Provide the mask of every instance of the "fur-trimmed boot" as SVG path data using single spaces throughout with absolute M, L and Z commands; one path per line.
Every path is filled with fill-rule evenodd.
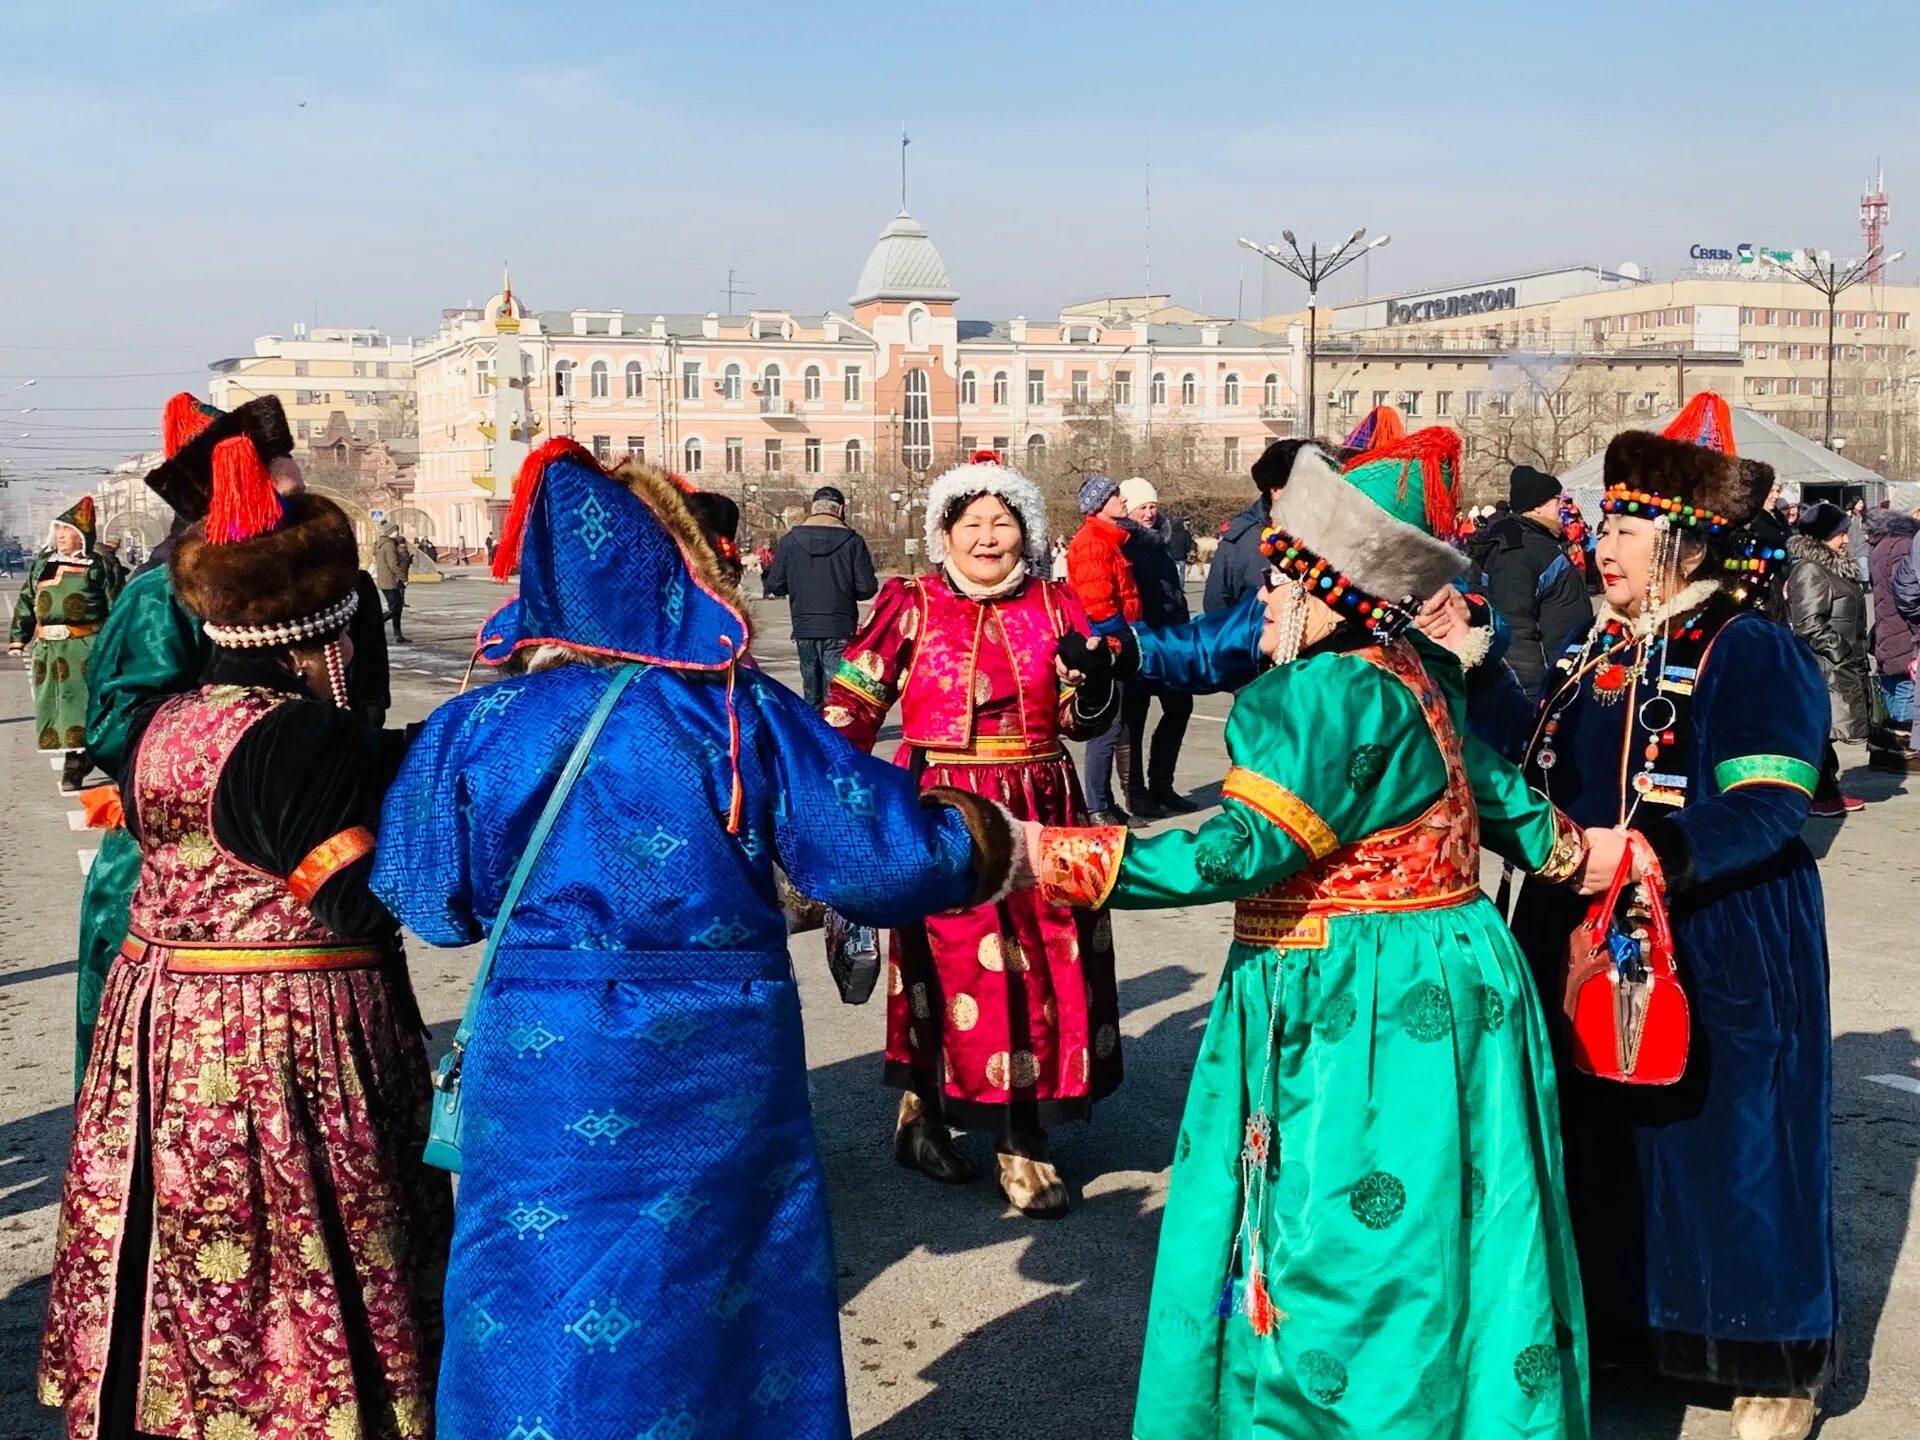
M 1797 1397 L 1740 1397 L 1733 1402 L 1731 1413 L 1732 1429 L 1735 1440 L 1803 1440 L 1810 1434 L 1816 1413 L 1815 1401 Z
M 1031 1218 L 1055 1219 L 1065 1217 L 1069 1208 L 1068 1192 L 1056 1169 L 1046 1158 L 1046 1136 L 1038 1131 L 999 1142 L 997 1146 L 998 1184 L 1004 1196 L 1021 1213 Z
M 895 1140 L 896 1161 L 903 1167 L 916 1170 L 941 1183 L 960 1184 L 972 1181 L 978 1175 L 975 1166 L 955 1145 L 949 1129 L 928 1114 L 919 1095 L 910 1090 L 902 1092 L 897 1117 Z

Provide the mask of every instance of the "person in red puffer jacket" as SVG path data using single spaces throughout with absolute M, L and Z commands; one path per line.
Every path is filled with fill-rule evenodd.
M 1122 552 L 1126 533 L 1117 521 L 1126 513 L 1116 481 L 1097 473 L 1082 483 L 1076 500 L 1086 520 L 1070 542 L 1067 554 L 1068 582 L 1077 593 L 1087 613 L 1094 635 L 1121 633 L 1141 619 L 1141 602 L 1133 569 Z M 1113 800 L 1112 775 L 1115 754 L 1125 735 L 1125 726 L 1115 725 L 1087 743 L 1082 781 L 1093 825 L 1125 824 L 1129 817 Z

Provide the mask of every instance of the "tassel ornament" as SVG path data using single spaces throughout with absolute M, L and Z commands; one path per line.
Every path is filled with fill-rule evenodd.
M 207 542 L 218 545 L 249 540 L 278 528 L 285 510 L 267 467 L 249 437 L 236 437 L 221 441 L 213 451 L 211 499 L 204 524 Z

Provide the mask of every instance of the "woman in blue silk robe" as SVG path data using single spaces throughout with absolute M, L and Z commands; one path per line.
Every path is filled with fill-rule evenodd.
M 688 509 L 664 477 L 611 478 L 572 442 L 554 442 L 531 457 L 515 494 L 524 518 L 520 597 L 482 627 L 482 656 L 497 663 L 519 652 L 527 672 L 448 702 L 429 719 L 387 801 L 374 887 L 402 921 L 431 945 L 468 945 L 486 933 L 555 778 L 620 661 L 648 666 L 620 698 L 519 897 L 464 1062 L 463 1166 L 446 1297 L 448 1340 L 438 1396 L 441 1440 L 623 1440 L 688 1436 L 843 1437 L 848 1434 L 833 1261 L 776 861 L 802 892 L 879 927 L 984 900 L 1007 882 L 1014 833 L 1003 813 L 973 797 L 932 791 L 924 804 L 908 774 L 851 749 L 790 691 L 738 661 L 748 642 L 742 604 L 721 578 Z M 498 573 L 513 567 L 518 515 L 509 517 Z

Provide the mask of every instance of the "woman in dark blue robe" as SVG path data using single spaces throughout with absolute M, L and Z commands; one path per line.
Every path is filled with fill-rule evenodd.
M 1538 709 L 1511 691 L 1504 727 L 1510 753 L 1524 755 L 1528 778 L 1582 827 L 1629 826 L 1647 839 L 1666 877 L 1681 982 L 1691 1003 L 1693 1030 L 1686 1075 L 1668 1089 L 1611 1082 L 1581 1073 L 1559 1046 L 1567 1175 L 1595 1357 L 1731 1389 L 1739 1440 L 1788 1440 L 1808 1433 L 1818 1395 L 1832 1374 L 1838 1319 L 1832 1212 L 1828 963 L 1822 888 L 1812 855 L 1800 839 L 1829 724 L 1827 696 L 1814 656 L 1782 626 L 1740 607 L 1722 585 L 1696 576 L 1720 573 L 1733 526 L 1751 515 L 1771 485 L 1771 468 L 1656 435 L 1627 433 L 1606 452 L 1606 522 L 1597 552 L 1609 602 L 1591 633 L 1573 642 L 1547 677 Z M 1512 921 L 1550 1006 L 1561 1006 L 1568 940 L 1589 903 L 1551 885 L 1527 884 Z

